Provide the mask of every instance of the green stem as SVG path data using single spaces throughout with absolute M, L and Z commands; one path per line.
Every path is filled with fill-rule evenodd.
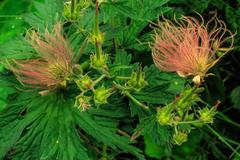
M 192 121 L 181 121 L 177 123 L 180 124 L 191 124 L 204 122 L 200 120 L 194 120 Z
M 146 110 L 149 110 L 149 107 L 139 101 L 134 97 L 127 91 L 126 90 L 125 88 L 120 85 L 119 85 L 115 82 L 113 82 L 116 88 L 122 91 L 123 95 L 127 96 L 127 97 L 131 100 L 137 105 Z
M 198 87 L 195 85 L 192 89 L 190 93 L 188 93 L 188 94 L 183 100 L 183 102 L 190 100 L 189 99 L 194 93 Z
M 75 9 L 75 0 L 71 0 L 71 13 L 73 16 Z
M 115 38 L 114 37 L 112 41 L 113 43 L 113 50 L 116 55 L 117 53 L 117 46 Z
M 101 160 L 107 160 L 107 156 L 108 158 L 107 153 L 107 145 L 105 144 L 103 144 L 102 151 L 102 156 Z
M 93 87 L 105 78 L 107 76 L 104 74 L 102 75 L 97 79 L 94 81 L 93 86 Z
M 94 35 L 96 36 L 95 41 L 95 47 L 97 58 L 100 58 L 100 56 L 102 52 L 101 47 L 101 45 L 99 41 L 100 34 L 99 36 L 100 32 L 99 34 L 100 30 L 99 32 L 99 4 L 98 0 L 96 0 L 96 4 L 95 17 L 95 31 Z
M 140 79 L 141 69 L 141 64 L 140 64 L 137 69 L 137 76 L 136 79 L 138 83 Z
M 234 153 L 240 157 L 240 154 L 226 141 L 218 132 L 214 130 L 211 126 L 207 125 L 208 129 L 215 135 L 216 135 L 218 139 L 222 141 L 225 145 L 231 149 Z
M 131 77 L 127 77 L 118 76 L 114 77 L 114 79 L 123 80 L 127 80 L 131 79 Z
M 240 143 L 237 142 L 231 139 L 224 137 L 224 139 L 230 143 L 231 143 L 238 146 L 240 145 Z M 236 148 L 235 150 L 237 150 Z
M 98 0 L 96 0 L 96 4 L 95 17 L 95 33 L 98 37 L 99 33 L 99 4 Z
M 230 158 L 231 160 L 234 155 L 234 151 L 229 157 L 229 160 Z M 240 144 L 236 149 L 237 152 L 240 148 Z
M 131 100 L 137 105 L 146 110 L 149 110 L 149 107 L 142 103 L 136 99 L 134 99 L 136 98 L 132 96 L 128 91 L 124 91 L 123 94 L 126 96 Z
M 219 111 L 217 115 L 219 115 L 218 118 L 227 122 L 233 125 L 235 125 L 235 126 L 240 128 L 240 124 L 237 123 L 232 120 L 222 113 L 220 112 Z
M 79 50 L 77 54 L 74 59 L 74 62 L 77 63 L 80 59 L 82 56 L 84 52 L 84 50 L 86 47 L 88 43 L 88 37 L 86 37 L 86 38 L 83 42 L 80 49 Z
M 100 45 L 96 37 L 95 42 L 95 47 L 97 58 L 99 59 L 102 52 L 101 51 Z

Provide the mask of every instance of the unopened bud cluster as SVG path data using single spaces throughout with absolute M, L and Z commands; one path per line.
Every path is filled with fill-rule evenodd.
M 177 145 L 180 145 L 187 141 L 188 135 L 188 133 L 183 131 L 176 131 L 173 135 L 173 143 Z
M 175 131 L 173 135 L 173 143 L 177 145 L 180 145 L 186 141 L 187 141 L 187 136 L 194 127 L 200 127 L 206 124 L 213 123 L 214 117 L 216 113 L 216 107 L 214 107 L 208 108 L 208 106 L 201 109 L 198 109 L 198 104 L 202 102 L 201 98 L 199 97 L 199 93 L 203 92 L 202 88 L 193 87 L 187 86 L 182 92 L 178 98 L 173 102 L 163 107 L 161 107 L 157 110 L 156 119 L 160 126 L 161 125 L 166 125 L 171 126 L 177 128 L 182 125 L 188 126 L 183 130 L 179 131 Z
M 112 89 L 108 89 L 103 86 L 102 86 L 98 88 L 94 91 L 94 100 L 96 104 L 104 104 L 108 103 L 107 101 L 108 97 L 110 97 L 112 93 Z
M 87 96 L 81 95 L 80 95 L 76 97 L 75 101 L 75 105 L 74 106 L 79 109 L 79 110 L 83 112 L 87 110 L 91 107 L 91 102 L 90 104 L 91 99 L 92 98 Z
M 138 70 L 136 72 L 132 72 L 132 74 L 130 80 L 128 81 L 128 85 L 136 90 L 140 90 L 146 86 L 148 84 L 146 80 L 145 79 L 145 72 L 143 71 L 141 66 L 139 66 Z
M 75 0 L 71 1 L 69 0 L 64 3 L 64 17 L 68 20 L 74 21 L 75 20 L 79 19 L 81 15 L 81 13 L 84 9 L 88 8 L 91 4 L 90 0 L 83 0 L 79 1 Z
M 91 61 L 91 66 L 96 69 L 100 69 L 106 67 L 107 65 L 108 56 L 107 54 L 103 54 L 103 53 L 99 55 L 95 54 L 91 55 L 90 59 Z

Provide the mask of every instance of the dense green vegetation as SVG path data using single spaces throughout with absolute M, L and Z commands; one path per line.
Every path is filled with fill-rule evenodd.
M 67 160 L 122 160 L 135 159 L 190 160 L 226 159 L 240 160 L 240 76 L 240 44 L 240 0 L 86 0 L 2 0 L 0 4 L 0 146 L 0 159 L 7 160 L 50 160 L 54 159 Z M 215 75 L 201 77 L 201 82 L 196 82 L 197 75 L 182 77 L 177 73 L 164 71 L 155 65 L 152 56 L 154 37 L 159 32 L 157 23 L 162 24 L 165 18 L 174 21 L 184 15 L 194 17 L 201 22 L 203 17 L 204 25 L 215 15 L 225 23 L 230 32 L 235 33 L 233 48 L 215 65 L 208 72 Z M 35 69 L 45 77 L 36 78 L 36 72 L 29 73 L 20 66 L 30 63 L 29 72 Z M 41 86 L 41 78 L 51 79 L 58 81 L 47 85 Z M 40 65 L 43 69 L 38 69 L 33 62 L 40 59 Z M 229 38 L 222 47 L 228 47 L 232 44 Z M 68 52 L 73 57 L 69 63 L 66 55 Z M 53 53 L 63 52 L 63 55 L 54 57 Z M 214 23 L 210 23 L 210 29 L 214 28 Z M 58 25 L 62 30 L 58 36 Z M 70 74 L 63 69 L 71 69 Z M 60 77 L 47 77 L 49 74 Z M 62 68 L 55 67 L 63 64 Z M 31 78 L 27 79 L 27 73 Z

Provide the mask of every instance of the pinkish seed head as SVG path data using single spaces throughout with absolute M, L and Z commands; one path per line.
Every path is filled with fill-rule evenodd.
M 175 20 L 176 25 L 172 22 L 168 20 L 164 19 L 164 22 L 159 22 L 158 27 L 154 36 L 155 41 L 152 47 L 152 54 L 155 65 L 160 69 L 164 71 L 173 72 L 177 72 L 179 75 L 184 76 L 190 75 L 204 77 L 209 69 L 219 61 L 221 57 L 217 57 L 216 53 L 222 50 L 220 49 L 226 41 L 230 39 L 231 43 L 230 47 L 226 49 L 222 55 L 225 55 L 228 51 L 232 49 L 233 41 L 233 35 L 226 27 L 225 23 L 217 18 L 216 19 L 216 14 L 205 26 L 202 18 L 202 23 L 195 19 L 195 18 L 184 16 L 179 20 Z M 213 25 L 212 29 L 210 27 Z
M 73 52 L 69 44 L 62 35 L 61 30 L 61 25 L 62 24 L 58 23 L 54 26 L 53 33 L 49 33 L 48 29 L 43 34 L 34 32 L 28 33 L 27 37 L 29 42 L 38 54 L 39 58 L 35 59 L 27 60 L 16 60 L 14 65 L 11 65 L 10 69 L 16 74 L 19 81 L 32 87 L 47 88 L 54 88 L 59 85 L 65 85 L 66 81 L 72 73 L 72 60 Z

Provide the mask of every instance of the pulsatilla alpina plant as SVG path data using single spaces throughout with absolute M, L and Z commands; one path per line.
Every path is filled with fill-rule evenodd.
M 5 44 L 6 48 L 0 53 L 1 63 L 4 67 L 0 75 L 0 82 L 7 95 L 4 99 L 6 103 L 0 113 L 0 159 L 18 159 L 29 160 L 44 159 L 79 160 L 148 159 L 155 156 L 151 153 L 156 147 L 158 152 L 162 154 L 156 158 L 175 158 L 174 153 L 175 149 L 188 144 L 192 135 L 196 131 L 203 133 L 213 132 L 237 156 L 239 155 L 232 146 L 211 127 L 214 123 L 220 101 L 216 101 L 213 105 L 207 103 L 203 96 L 204 90 L 204 79 L 209 75 L 208 71 L 219 61 L 221 57 L 233 48 L 233 34 L 226 29 L 225 23 L 214 16 L 210 21 L 205 24 L 192 17 L 184 16 L 181 20 L 174 22 L 165 19 L 156 26 L 154 32 L 149 25 L 149 21 L 155 21 L 171 9 L 164 6 L 168 1 L 163 0 L 123 1 L 97 1 L 84 0 L 58 1 L 45 0 L 45 3 L 35 3 L 36 12 L 24 16 L 23 18 L 32 28 L 25 35 Z M 145 59 L 138 59 L 147 52 Z M 151 48 L 146 44 L 152 43 Z M 154 39 L 149 38 L 154 34 Z M 152 65 L 152 59 L 156 63 Z M 193 78 L 193 82 L 187 78 Z

